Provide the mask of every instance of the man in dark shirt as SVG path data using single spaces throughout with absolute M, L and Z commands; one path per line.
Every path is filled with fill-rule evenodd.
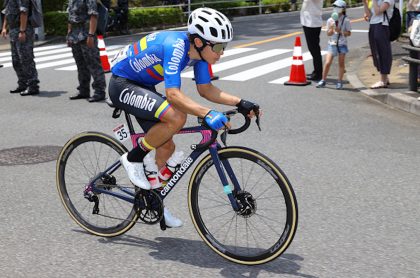
M 101 63 L 99 50 L 97 44 L 97 38 L 95 34 L 96 30 L 98 13 L 96 0 L 69 0 L 69 8 L 67 44 L 71 46 L 73 55 L 78 69 L 78 81 L 79 79 L 78 93 L 70 97 L 71 100 L 80 99 L 88 99 L 89 102 L 95 102 L 105 100 L 105 92 L 106 84 L 104 72 Z M 93 81 L 92 86 L 94 90 L 94 94 L 90 98 L 90 79 L 92 75 Z
M 23 96 L 39 94 L 38 75 L 35 64 L 33 51 L 34 41 L 34 29 L 31 25 L 28 14 L 31 8 L 31 0 L 6 0 L 4 4 L 4 10 L 2 11 L 5 16 L 2 28 L 2 35 L 4 39 L 7 34 L 7 27 L 9 27 L 9 32 L 13 66 L 18 78 L 18 87 L 14 90 L 10 90 L 10 93 L 19 93 Z

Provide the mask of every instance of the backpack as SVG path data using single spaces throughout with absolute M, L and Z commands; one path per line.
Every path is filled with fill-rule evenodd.
M 394 7 L 392 16 L 389 20 L 389 18 L 386 10 L 384 13 L 384 21 L 386 16 L 389 26 L 390 36 L 389 40 L 392 41 L 394 41 L 400 36 L 401 32 L 401 17 L 399 9 L 394 5 Z
M 35 28 L 41 27 L 43 24 L 43 19 L 41 1 L 39 0 L 32 0 L 30 1 L 31 3 L 29 19 L 30 22 L 32 27 Z
M 108 19 L 109 15 L 108 10 L 103 4 L 100 0 L 98 0 L 97 3 L 98 17 L 97 24 L 97 28 L 96 33 L 100 35 L 105 35 L 107 30 Z

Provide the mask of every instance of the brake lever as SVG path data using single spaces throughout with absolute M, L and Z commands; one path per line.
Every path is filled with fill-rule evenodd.
M 223 133 L 220 136 L 220 138 L 224 146 L 227 147 L 226 141 L 228 132 L 228 129 L 226 125 L 225 125 Z M 231 114 L 227 113 L 225 114 L 228 119 L 228 123 L 230 120 L 230 116 L 232 113 Z
M 260 122 L 260 113 L 259 108 L 260 107 L 256 108 L 253 109 L 256 116 L 256 120 L 255 121 L 258 127 L 259 131 L 261 131 Z
M 220 138 L 224 146 L 227 147 L 226 141 L 227 137 L 227 130 L 228 130 L 225 126 L 224 131 L 220 136 Z

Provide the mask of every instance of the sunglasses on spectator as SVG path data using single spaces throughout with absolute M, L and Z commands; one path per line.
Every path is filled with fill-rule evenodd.
M 220 52 L 224 51 L 227 46 L 227 43 L 214 43 L 207 41 L 206 40 L 206 44 L 210 46 L 213 52 L 218 53 L 222 53 Z

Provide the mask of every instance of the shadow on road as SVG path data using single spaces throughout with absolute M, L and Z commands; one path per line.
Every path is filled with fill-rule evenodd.
M 42 90 L 39 95 L 35 95 L 38 97 L 45 97 L 49 98 L 58 97 L 69 92 L 65 91 L 46 91 Z
M 303 261 L 302 257 L 292 254 L 284 254 L 279 258 L 267 264 L 254 266 L 245 266 L 232 263 L 225 260 L 210 250 L 202 241 L 165 237 L 158 237 L 153 241 L 129 235 L 125 235 L 115 238 L 100 238 L 98 241 L 105 244 L 118 244 L 134 246 L 151 249 L 149 254 L 157 260 L 165 261 L 169 260 L 203 268 L 207 268 L 220 269 L 220 274 L 224 277 L 257 277 L 261 271 L 273 274 L 287 274 L 299 277 L 315 278 L 315 276 L 299 273 L 300 268 L 299 261 Z

